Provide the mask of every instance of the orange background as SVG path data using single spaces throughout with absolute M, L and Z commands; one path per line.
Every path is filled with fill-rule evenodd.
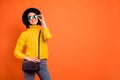
M 22 22 L 21 17 L 24 10 L 30 7 L 35 7 L 41 10 L 45 17 L 47 25 L 51 31 L 53 35 L 53 38 L 48 42 L 49 50 L 49 57 L 48 64 L 49 68 L 52 78 L 52 80 L 120 80 L 120 21 L 120 1 L 118 0 L 0 0 L 0 55 L 0 80 L 23 80 L 23 75 L 21 69 L 21 61 L 15 58 L 14 59 L 13 53 L 17 38 L 18 38 L 21 32 L 25 30 L 25 27 Z

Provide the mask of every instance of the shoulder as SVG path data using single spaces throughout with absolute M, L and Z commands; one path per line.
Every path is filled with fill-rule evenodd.
M 21 32 L 19 38 L 25 40 L 27 36 L 28 32 L 26 29 L 25 31 Z
M 26 30 L 20 33 L 22 34 L 19 35 L 23 36 L 27 35 L 29 32 L 29 30 Z
M 20 33 L 20 36 L 25 36 L 27 33 L 27 31 L 24 31 Z

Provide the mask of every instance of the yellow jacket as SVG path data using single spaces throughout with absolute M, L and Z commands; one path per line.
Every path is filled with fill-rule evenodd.
M 23 59 L 24 57 L 25 56 L 38 58 L 38 39 L 40 28 L 39 26 L 30 26 L 30 28 L 29 28 L 25 31 L 21 33 L 20 37 L 18 38 L 14 53 L 14 55 L 16 58 Z M 40 43 L 40 59 L 47 59 L 48 57 L 48 47 L 46 42 L 48 42 L 46 41 L 52 37 L 51 33 L 50 33 L 48 28 L 43 28 L 42 30 L 41 28 Z M 25 47 L 25 52 L 23 52 L 23 51 Z

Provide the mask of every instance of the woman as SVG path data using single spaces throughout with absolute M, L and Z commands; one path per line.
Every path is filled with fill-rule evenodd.
M 36 73 L 39 76 L 40 80 L 51 80 L 49 72 L 47 66 L 46 62 L 48 58 L 48 50 L 47 43 L 46 43 L 52 36 L 47 27 L 45 22 L 44 17 L 38 9 L 34 8 L 30 8 L 26 10 L 25 10 L 22 17 L 22 20 L 27 29 L 26 31 L 22 32 L 19 38 L 18 38 L 14 53 L 14 55 L 15 57 L 24 61 L 24 60 L 31 61 L 37 63 L 35 62 L 40 62 L 40 69 L 39 71 L 34 73 L 35 72 L 31 73 L 23 71 L 24 77 L 25 80 L 34 80 L 35 76 Z M 41 29 L 40 40 L 40 59 L 38 59 L 38 36 Z M 24 48 L 25 50 L 26 49 L 24 54 L 23 52 Z M 41 27 L 42 25 L 42 29 Z

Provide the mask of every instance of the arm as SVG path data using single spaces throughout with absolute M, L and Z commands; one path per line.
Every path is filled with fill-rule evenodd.
M 43 28 L 43 37 L 44 41 L 48 41 L 52 36 L 52 35 L 49 30 L 47 26 L 43 15 L 41 13 L 40 17 L 41 16 L 40 20 L 41 20 Z
M 19 59 L 23 59 L 25 56 L 22 52 L 25 46 L 25 39 L 23 34 L 21 34 L 17 41 L 16 48 L 15 46 L 14 56 Z
M 24 55 L 23 50 L 24 49 L 26 45 L 26 41 L 24 33 L 23 35 L 22 33 L 17 41 L 16 48 L 15 46 L 14 56 L 19 59 L 24 60 L 25 59 L 29 61 L 36 62 L 34 63 L 39 62 L 40 62 L 40 60 L 36 58 L 32 57 L 28 57 Z

